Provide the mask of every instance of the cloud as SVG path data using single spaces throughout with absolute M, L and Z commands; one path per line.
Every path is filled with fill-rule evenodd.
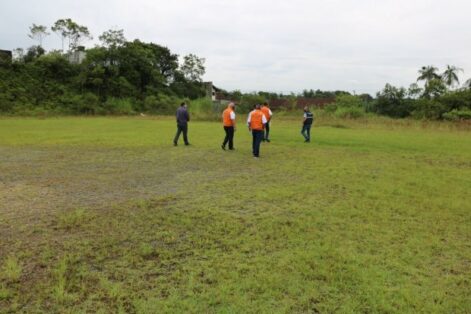
M 69 17 L 81 24 L 88 26 L 95 37 L 111 27 L 123 28 L 128 39 L 137 38 L 167 46 L 173 51 L 181 55 L 193 53 L 206 58 L 207 73 L 205 79 L 214 81 L 216 85 L 227 89 L 284 91 L 299 91 L 305 88 L 338 89 L 360 92 L 375 93 L 387 83 L 407 86 L 416 79 L 418 69 L 423 65 L 433 64 L 443 69 L 446 64 L 452 64 L 468 70 L 462 79 L 471 77 L 471 23 L 468 14 L 471 10 L 470 1 L 407 0 L 331 0 L 251 1 L 203 0 L 199 1 L 179 0 L 170 2 L 161 0 L 107 1 L 59 1 L 47 0 L 39 1 L 26 0 L 0 3 L 0 49 L 12 49 L 16 47 L 26 47 L 34 43 L 25 36 L 31 23 L 50 25 L 59 18 Z M 46 49 L 60 48 L 60 39 L 52 34 L 46 41 Z

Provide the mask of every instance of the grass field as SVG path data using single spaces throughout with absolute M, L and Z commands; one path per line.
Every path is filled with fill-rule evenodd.
M 260 161 L 251 157 L 249 132 L 241 127 L 236 133 L 235 152 L 220 150 L 223 132 L 219 123 L 191 122 L 189 135 L 192 146 L 172 146 L 175 124 L 172 118 L 68 118 L 34 119 L 0 118 L 0 312 L 57 313 L 183 313 L 471 313 L 471 132 L 437 124 L 424 127 L 419 123 L 392 122 L 383 124 L 353 122 L 319 123 L 313 130 L 313 143 L 302 143 L 299 121 L 275 120 L 272 126 L 272 143 L 262 145 Z

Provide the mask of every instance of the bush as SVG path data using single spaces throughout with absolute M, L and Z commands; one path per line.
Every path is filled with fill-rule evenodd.
M 337 105 L 334 103 L 330 104 L 329 104 L 324 107 L 325 112 L 330 113 L 335 113 L 337 109 Z
M 388 84 L 386 84 L 385 88 L 380 92 L 377 93 L 377 98 L 373 105 L 371 109 L 375 112 L 379 114 L 397 118 L 401 118 L 409 116 L 413 109 L 413 101 L 405 98 L 406 96 L 406 90 L 403 88 L 397 88 Z
M 337 108 L 355 108 L 353 107 L 359 108 L 363 108 L 364 106 L 364 102 L 360 97 L 351 95 L 340 95 L 336 97 L 335 104 Z
M 116 98 L 112 97 L 107 99 L 103 106 L 103 113 L 107 113 L 123 115 L 128 115 L 136 113 L 134 112 L 131 99 L 125 98 L 126 99 Z
M 176 109 L 181 102 L 181 100 L 175 97 L 164 95 L 160 95 L 156 96 L 152 95 L 146 97 L 144 101 L 144 110 L 150 112 L 160 114 L 173 114 Z
M 414 118 L 423 119 L 440 119 L 445 112 L 447 111 L 445 106 L 442 103 L 435 99 L 420 99 L 415 101 L 415 109 L 412 114 Z
M 211 99 L 207 98 L 200 98 L 190 102 L 191 111 L 194 113 L 198 112 L 199 113 L 210 113 L 214 111 L 213 102 Z
M 445 120 L 455 121 L 464 120 L 471 120 L 471 110 L 466 109 L 462 110 L 459 110 L 455 109 L 442 115 Z
M 335 116 L 341 118 L 349 118 L 354 119 L 362 117 L 365 115 L 365 111 L 362 108 L 358 107 L 340 107 L 342 108 L 338 108 L 335 113 Z

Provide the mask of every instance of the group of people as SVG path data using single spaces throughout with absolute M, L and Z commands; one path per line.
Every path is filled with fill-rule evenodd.
M 257 103 L 249 114 L 247 120 L 248 129 L 252 132 L 252 151 L 254 158 L 259 158 L 260 154 L 260 146 L 262 142 L 270 142 L 269 136 L 270 130 L 270 124 L 273 114 L 269 107 L 269 104 L 265 102 L 262 105 Z M 226 151 L 226 145 L 229 150 L 234 150 L 234 134 L 236 130 L 236 122 L 235 105 L 232 101 L 222 113 L 222 120 L 225 136 L 221 148 Z M 177 126 L 177 132 L 173 142 L 176 147 L 180 136 L 183 132 L 183 138 L 185 145 L 191 145 L 188 141 L 188 124 L 190 117 L 187 109 L 187 105 L 184 101 L 177 110 L 176 114 Z M 310 112 L 308 107 L 304 107 L 303 124 L 301 132 L 304 138 L 306 143 L 310 143 L 310 130 L 314 120 L 314 115 Z

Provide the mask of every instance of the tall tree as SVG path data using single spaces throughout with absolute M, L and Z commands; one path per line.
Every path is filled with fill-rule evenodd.
M 419 86 L 417 83 L 411 83 L 407 91 L 407 96 L 411 98 L 415 99 L 419 97 L 423 91 Z
M 202 78 L 202 77 L 205 73 L 205 68 L 204 66 L 205 60 L 204 58 L 200 58 L 193 54 L 189 54 L 189 55 L 184 56 L 183 64 L 181 65 L 180 69 L 183 74 L 187 80 L 197 82 L 201 82 Z
M 469 79 L 464 83 L 464 87 L 467 88 L 471 89 L 471 78 Z
M 69 50 L 76 50 L 84 40 L 93 38 L 90 33 L 87 27 L 82 25 L 80 25 L 69 19 L 68 18 L 67 29 L 68 27 L 69 37 Z
M 124 37 L 124 33 L 123 29 L 118 30 L 114 29 L 110 29 L 107 31 L 103 32 L 103 34 L 99 36 L 99 39 L 105 47 L 110 48 L 115 48 L 123 46 L 126 41 L 126 38 Z
M 67 26 L 68 24 L 68 20 L 71 20 L 69 19 L 58 19 L 51 28 L 51 30 L 61 37 L 62 47 L 62 51 L 64 51 L 64 44 L 65 40 L 69 35 L 69 31 Z
M 443 79 L 432 79 L 429 81 L 427 81 L 424 88 L 422 97 L 426 98 L 427 99 L 436 98 L 444 94 L 447 90 L 447 88 L 445 84 L 442 80 Z
M 437 73 L 438 69 L 436 67 L 432 66 L 423 66 L 419 71 L 419 76 L 417 79 L 417 81 L 425 81 L 426 83 L 434 79 L 440 79 L 440 75 Z
M 451 87 L 452 87 L 459 84 L 459 79 L 457 73 L 461 71 L 463 71 L 463 69 L 453 66 L 447 65 L 446 69 L 443 73 L 441 77 L 446 86 Z
M 58 19 L 55 23 L 50 29 L 61 36 L 62 42 L 62 50 L 64 50 L 64 42 L 67 37 L 70 50 L 75 50 L 80 44 L 83 40 L 88 39 L 93 39 L 87 27 L 78 24 L 69 18 L 65 19 Z
M 32 26 L 29 27 L 30 32 L 28 35 L 31 39 L 36 40 L 39 42 L 39 46 L 41 46 L 42 48 L 43 39 L 51 33 L 47 32 L 47 27 L 43 25 L 37 25 L 33 23 Z

